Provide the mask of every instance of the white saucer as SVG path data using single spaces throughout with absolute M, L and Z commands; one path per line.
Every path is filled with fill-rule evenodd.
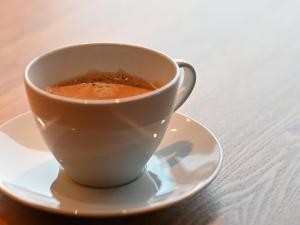
M 185 116 L 174 113 L 167 132 L 161 144 L 147 165 L 147 169 L 143 175 L 135 181 L 127 185 L 116 188 L 102 189 L 90 188 L 76 184 L 65 175 L 45 145 L 37 130 L 31 113 L 27 112 L 13 119 L 0 126 L 0 191 L 17 201 L 35 208 L 51 212 L 70 215 L 103 217 L 112 216 L 132 215 L 155 210 L 169 206 L 190 197 L 201 190 L 215 178 L 221 166 L 222 160 L 222 150 L 220 144 L 211 132 L 200 124 Z

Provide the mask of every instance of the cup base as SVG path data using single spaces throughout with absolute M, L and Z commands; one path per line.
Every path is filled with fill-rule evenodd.
M 130 179 L 127 181 L 119 183 L 113 184 L 115 185 L 98 184 L 89 183 L 83 182 L 80 181 L 75 178 L 75 179 L 63 170 L 60 172 L 65 173 L 65 175 L 71 180 L 77 184 L 87 187 L 92 188 L 103 188 L 107 189 L 111 188 L 115 188 L 127 185 L 131 183 L 136 181 L 138 179 L 145 173 L 147 166 L 145 166 L 139 174 L 132 179 Z

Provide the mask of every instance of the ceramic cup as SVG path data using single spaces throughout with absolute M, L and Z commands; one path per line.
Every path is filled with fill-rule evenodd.
M 77 45 L 56 50 L 43 55 L 30 62 L 25 71 L 25 86 L 30 105 L 39 130 L 48 147 L 69 177 L 80 184 L 97 187 L 110 187 L 125 184 L 137 178 L 143 171 L 147 162 L 159 144 L 163 137 L 173 112 L 186 100 L 194 87 L 196 76 L 195 71 L 191 65 L 181 60 L 175 60 L 157 51 L 137 46 L 121 44 L 96 43 L 92 44 Z M 131 97 L 109 100 L 85 100 L 54 95 L 44 91 L 46 87 L 74 78 L 90 70 L 113 72 L 121 69 L 132 75 L 138 76 L 146 80 L 160 83 L 161 87 L 148 93 Z M 185 69 L 180 74 L 180 68 Z

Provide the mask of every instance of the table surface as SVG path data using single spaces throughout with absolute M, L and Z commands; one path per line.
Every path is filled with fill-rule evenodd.
M 21 205 L 0 194 L 0 225 L 29 224 L 162 224 L 228 224 L 232 225 L 256 224 L 273 225 L 300 224 L 300 49 L 300 0 L 262 0 L 242 1 L 238 0 L 144 1 L 81 1 L 77 0 L 51 1 L 1 0 L 0 17 L 0 124 L 29 109 L 23 86 L 23 72 L 26 65 L 33 57 L 53 49 L 68 45 L 92 42 L 119 42 L 141 45 L 162 51 L 174 58 L 183 58 L 195 65 L 198 75 L 198 80 L 192 95 L 179 111 L 199 121 L 211 129 L 219 139 L 224 149 L 224 161 L 222 169 L 217 178 L 205 190 L 189 200 L 167 209 L 142 215 L 123 218 L 93 219 L 64 217 L 41 212 Z

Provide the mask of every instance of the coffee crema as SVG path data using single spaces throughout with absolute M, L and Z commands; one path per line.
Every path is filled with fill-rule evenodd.
M 50 87 L 46 87 L 46 91 L 53 94 L 67 97 L 83 99 L 103 100 L 108 99 L 116 99 L 139 95 L 147 93 L 156 89 L 160 87 L 159 83 L 154 83 L 150 82 L 138 77 L 130 75 L 124 71 L 112 72 L 103 72 L 93 71 L 73 79 L 59 83 L 59 84 Z

